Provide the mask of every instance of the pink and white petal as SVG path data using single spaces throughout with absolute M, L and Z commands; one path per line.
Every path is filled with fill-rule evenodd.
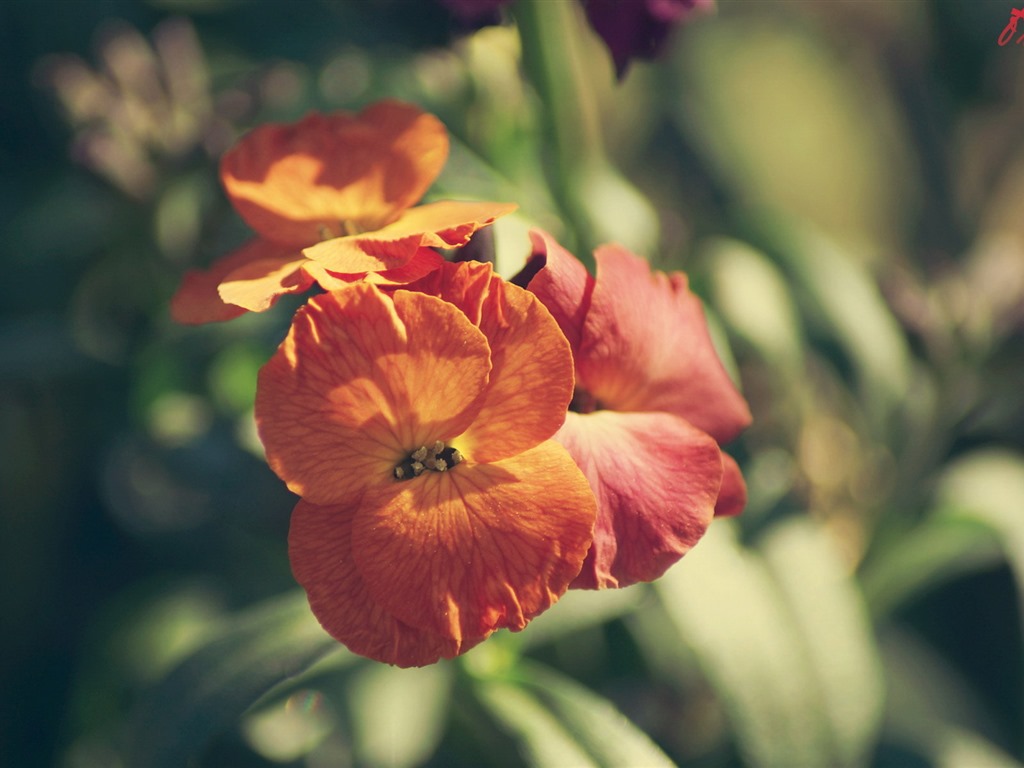
M 513 458 L 491 464 L 474 464 L 470 459 L 443 473 L 430 472 L 367 496 L 353 522 L 352 543 L 355 561 L 373 598 L 401 621 L 424 630 L 458 640 L 477 637 L 502 627 L 516 632 L 558 600 L 578 573 L 591 541 L 596 503 L 585 478 L 561 445 L 548 441 Z
M 624 587 L 638 582 L 656 579 L 698 542 L 712 519 L 723 473 L 720 449 L 713 438 L 684 420 L 668 414 L 598 411 L 588 414 L 570 413 L 555 439 L 565 446 L 589 481 L 598 503 L 598 518 L 595 526 L 594 543 L 572 588 Z
M 605 407 L 619 411 L 663 411 L 680 416 L 724 443 L 734 437 L 752 421 L 748 405 L 731 380 L 713 346 L 699 299 L 689 290 L 685 274 L 652 272 L 646 261 L 619 246 L 609 245 L 596 250 L 597 277 L 576 362 L 580 385 Z
M 722 484 L 715 507 L 715 517 L 738 516 L 745 508 L 747 501 L 747 487 L 739 465 L 731 456 L 723 451 L 722 455 L 723 463 L 723 477 Z
M 578 352 L 586 317 L 589 310 L 594 281 L 580 261 L 560 245 L 552 236 L 540 230 L 532 230 L 530 234 L 533 251 L 521 276 L 514 277 L 513 282 L 522 285 L 524 280 L 529 291 L 538 297 L 555 319 L 571 346 L 574 356 Z
M 356 504 L 318 506 L 300 499 L 292 515 L 289 536 L 289 555 L 294 576 L 306 591 L 312 612 L 328 633 L 355 653 L 378 661 L 403 667 L 422 666 L 463 653 L 484 639 L 486 635 L 461 641 L 414 628 L 396 619 L 371 597 L 353 559 L 351 544 L 351 522 Z

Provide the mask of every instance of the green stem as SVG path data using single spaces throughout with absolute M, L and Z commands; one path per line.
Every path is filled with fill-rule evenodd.
M 587 214 L 579 197 L 579 182 L 606 164 L 597 100 L 587 76 L 581 51 L 583 23 L 576 0 L 520 0 L 513 6 L 521 40 L 524 69 L 543 104 L 541 119 L 551 153 L 549 182 L 576 241 L 575 246 L 589 253 Z
M 589 268 L 593 268 L 592 251 L 599 243 L 618 242 L 639 252 L 649 254 L 657 247 L 659 227 L 657 213 L 643 195 L 615 170 L 607 159 L 602 137 L 600 109 L 593 85 L 596 72 L 611 78 L 611 67 L 603 68 L 587 58 L 586 42 L 587 26 L 578 3 L 573 0 L 518 0 L 514 8 L 520 34 L 524 69 L 542 103 L 541 120 L 547 151 L 548 183 L 568 230 L 564 242 Z

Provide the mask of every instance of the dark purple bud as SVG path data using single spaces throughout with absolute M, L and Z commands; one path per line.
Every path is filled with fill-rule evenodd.
M 634 57 L 650 59 L 658 54 L 672 26 L 693 13 L 714 8 L 714 0 L 582 0 L 590 23 L 606 43 L 612 55 L 617 75 L 621 78 L 625 72 L 630 60 Z

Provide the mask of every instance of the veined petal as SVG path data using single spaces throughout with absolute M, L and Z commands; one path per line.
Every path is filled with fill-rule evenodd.
M 725 371 L 712 343 L 699 299 L 689 291 L 685 275 L 652 272 L 646 261 L 619 246 L 603 246 L 596 250 L 597 276 L 576 362 L 580 385 L 606 407 L 618 411 L 663 411 L 680 416 L 724 443 L 734 437 L 752 421 L 749 408 Z
M 245 308 L 233 301 L 226 301 L 219 293 L 219 286 L 231 274 L 240 271 L 248 271 L 254 274 L 282 273 L 276 284 L 282 287 L 275 296 L 287 292 L 292 292 L 293 288 L 283 288 L 288 278 L 283 275 L 295 273 L 286 265 L 306 261 L 294 249 L 257 238 L 249 241 L 241 247 L 219 259 L 207 270 L 189 270 L 184 276 L 181 285 L 170 302 L 172 316 L 177 322 L 185 324 L 197 324 L 230 320 L 245 313 Z M 305 286 L 293 290 L 305 290 L 309 285 L 308 281 Z M 274 299 L 269 298 L 265 309 Z
M 746 506 L 747 500 L 747 487 L 740 468 L 736 461 L 729 455 L 723 452 L 722 456 L 723 462 L 723 477 L 722 484 L 715 507 L 715 517 L 734 516 L 740 514 Z
M 502 627 L 517 631 L 559 598 L 579 571 L 591 539 L 595 510 L 594 498 L 585 479 L 561 445 L 548 441 L 522 454 L 493 464 L 475 464 L 470 459 L 445 473 L 427 473 L 414 480 L 368 494 L 353 521 L 352 544 L 355 562 L 372 597 L 403 623 L 459 641 L 480 636 Z
M 420 446 L 448 439 L 465 431 L 479 410 L 480 393 L 486 389 L 490 365 L 486 338 L 453 306 L 428 295 L 405 292 L 389 298 L 373 285 L 357 284 L 316 297 L 297 311 L 288 336 L 259 374 L 255 407 L 257 426 L 271 467 L 295 493 L 316 504 L 334 504 L 354 497 L 372 485 L 394 483 L 393 468 Z
M 665 413 L 625 413 L 598 411 L 588 414 L 570 413 L 555 439 L 564 445 L 586 476 L 597 498 L 598 512 L 593 545 L 573 588 L 624 587 L 634 583 L 656 579 L 698 542 L 713 517 L 723 475 L 721 452 L 713 438 L 680 418 Z
M 475 231 L 492 223 L 495 219 L 516 209 L 516 204 L 444 201 L 420 206 L 407 210 L 391 223 L 378 229 L 354 235 L 324 240 L 311 245 L 303 250 L 304 255 L 320 263 L 328 270 L 340 273 L 379 272 L 403 267 L 422 248 L 430 247 L 449 248 L 464 245 Z
M 286 256 L 256 260 L 227 273 L 218 288 L 218 294 L 224 302 L 250 311 L 261 312 L 270 308 L 281 295 L 304 292 L 309 289 L 315 280 L 303 267 L 310 261 L 292 251 Z
M 522 273 L 512 280 L 517 284 L 526 286 L 530 292 L 536 295 L 552 314 L 571 346 L 574 356 L 578 353 L 586 316 L 589 310 L 594 284 L 594 280 L 580 261 L 565 249 L 550 235 L 540 230 L 533 230 L 530 234 L 533 251 Z
M 344 232 L 343 222 L 357 223 L 361 229 L 375 229 L 395 219 L 401 211 L 418 201 L 442 169 L 448 153 L 447 132 L 439 120 L 411 105 L 393 101 L 381 101 L 358 113 L 311 114 L 294 124 L 266 124 L 251 131 L 221 159 L 221 180 L 235 208 L 251 227 L 266 238 L 305 245 L 321 240 L 325 231 L 337 235 Z
M 352 515 L 357 504 L 318 506 L 300 499 L 292 515 L 289 536 L 289 556 L 295 578 L 306 590 L 312 611 L 326 631 L 355 653 L 383 662 L 403 667 L 422 666 L 459 655 L 483 640 L 487 635 L 460 641 L 416 628 L 397 620 L 372 599 L 354 562 L 351 545 Z
M 534 295 L 495 274 L 490 264 L 463 262 L 458 264 L 446 263 L 430 275 L 404 288 L 434 295 L 457 306 L 486 336 L 490 345 L 492 366 L 489 385 L 478 416 L 466 432 L 458 438 L 459 450 L 477 462 L 491 462 L 517 454 L 550 438 L 562 424 L 573 393 L 573 363 L 569 345 L 551 315 Z
M 364 282 L 376 284 L 385 287 L 402 285 L 419 279 L 436 269 L 446 261 L 437 251 L 429 248 L 420 248 L 411 260 L 401 267 L 380 272 L 344 274 L 332 272 L 326 269 L 319 263 L 307 258 L 303 258 L 302 271 L 312 277 L 324 290 L 330 291 L 339 289 L 355 283 Z

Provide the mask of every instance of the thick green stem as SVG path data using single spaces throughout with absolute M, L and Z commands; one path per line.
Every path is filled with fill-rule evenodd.
M 600 111 L 594 87 L 595 77 L 611 77 L 611 68 L 586 58 L 584 35 L 588 34 L 586 22 L 577 0 L 519 0 L 513 7 L 521 39 L 524 71 L 542 102 L 541 118 L 547 151 L 548 182 L 567 227 L 567 245 L 590 267 L 592 248 L 603 242 L 616 241 L 642 252 L 649 252 L 657 244 L 658 218 L 647 200 L 613 168 L 606 157 L 602 136 Z
M 597 101 L 587 76 L 581 52 L 582 21 L 577 0 L 519 0 L 514 8 L 521 39 L 524 68 L 543 105 L 541 118 L 551 155 L 549 183 L 580 248 L 590 247 L 587 231 L 587 217 L 579 199 L 578 184 L 605 164 Z

